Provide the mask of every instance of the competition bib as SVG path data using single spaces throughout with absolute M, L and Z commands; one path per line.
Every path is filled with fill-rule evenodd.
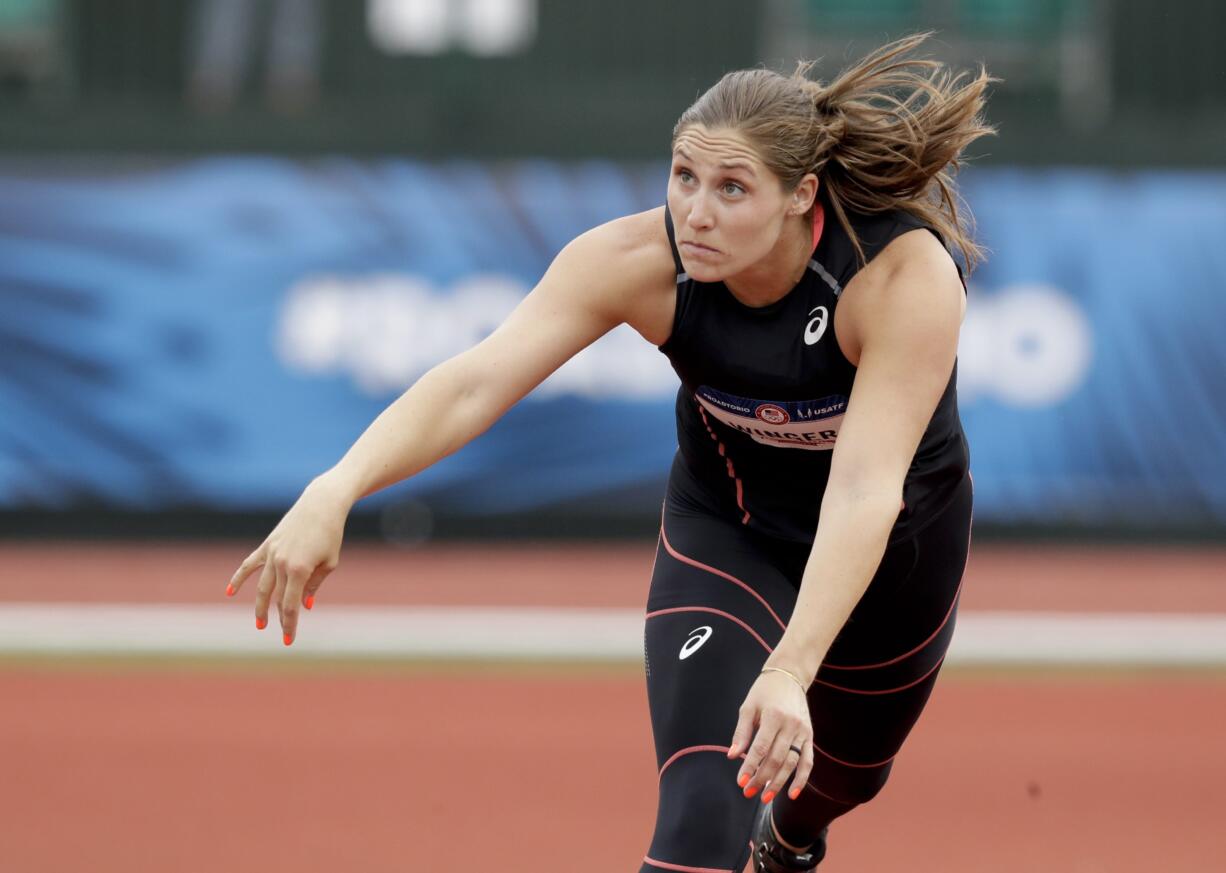
M 767 401 L 744 398 L 719 391 L 708 386 L 700 386 L 694 395 L 701 408 L 724 424 L 751 437 L 756 442 L 770 446 L 816 450 L 833 450 L 846 407 L 848 398 L 839 394 L 814 400 L 794 401 Z

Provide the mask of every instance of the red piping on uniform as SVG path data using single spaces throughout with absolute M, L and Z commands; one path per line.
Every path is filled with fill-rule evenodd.
M 663 615 L 684 612 L 701 612 L 719 615 L 736 623 L 750 634 L 770 653 L 774 650 L 750 626 L 740 619 L 724 611 L 708 607 L 696 606 L 688 606 L 686 607 L 677 607 L 658 610 L 648 613 L 645 618 L 649 619 Z
M 819 747 L 816 743 L 811 741 L 813 748 L 829 760 L 837 764 L 851 768 L 860 769 L 875 769 L 887 765 L 897 757 L 896 753 L 883 761 L 871 764 L 858 764 L 844 761 L 832 755 Z
M 709 745 L 697 745 L 680 750 L 672 755 L 661 767 L 658 775 L 662 777 L 665 771 L 674 761 L 683 756 L 697 752 L 721 752 L 726 754 L 729 750 L 729 746 Z M 743 754 L 738 757 L 745 758 Z
M 903 686 L 881 690 L 858 690 L 835 685 L 820 679 L 815 679 L 814 683 L 845 692 L 860 695 L 877 696 L 905 691 L 926 680 L 940 667 L 944 660 L 944 655 L 932 668 L 919 678 Z
M 689 565 L 716 575 L 741 587 L 749 593 L 762 604 L 781 629 L 786 630 L 786 625 L 779 617 L 764 598 L 750 586 L 741 580 L 723 571 L 684 555 L 674 549 L 668 539 L 664 526 L 662 521 L 660 536 L 662 543 L 671 556 L 680 561 Z
M 701 752 L 721 752 L 726 754 L 730 747 L 715 745 L 700 745 L 682 749 L 673 754 L 660 768 L 659 777 L 661 778 L 668 767 L 679 758 L 692 753 Z M 848 764 L 829 755 L 813 744 L 815 748 L 832 761 L 851 767 L 883 766 L 881 765 L 862 765 Z M 837 803 L 847 803 L 832 797 L 817 789 L 811 782 L 806 782 L 806 787 L 818 794 Z M 746 753 L 741 753 L 737 758 L 746 759 Z M 663 866 L 647 859 L 651 863 L 655 863 L 659 866 Z M 753 844 L 750 840 L 751 852 Z
M 915 654 L 932 642 L 949 621 L 956 607 L 965 576 L 960 580 L 949 610 L 941 623 L 931 636 L 913 649 L 893 659 L 877 664 L 853 666 L 843 666 L 825 663 L 820 666 L 824 669 L 851 671 L 870 669 L 892 665 L 908 658 Z M 971 526 L 968 532 L 967 560 L 968 562 L 973 528 L 973 513 L 972 511 Z M 973 490 L 973 480 L 968 471 L 968 476 Z
M 680 758 L 689 754 L 700 752 L 720 752 L 726 754 L 730 747 L 715 745 L 699 745 L 681 749 L 668 758 L 659 770 L 659 778 L 661 778 L 670 765 Z M 840 760 L 828 754 L 814 743 L 812 743 L 813 747 L 830 760 L 838 764 L 854 768 L 871 768 L 883 766 L 893 760 L 895 755 L 880 764 L 864 765 L 854 764 Z M 815 787 L 812 783 L 806 782 L 807 787 L 826 798 L 838 803 L 846 802 L 829 796 Z M 742 759 L 746 758 L 746 754 L 742 753 L 738 757 Z
M 744 513 L 741 523 L 745 525 L 750 521 L 751 515 L 746 509 L 743 502 L 743 487 L 741 479 L 736 475 L 731 458 L 726 457 L 726 449 L 710 425 L 705 409 L 700 402 L 696 402 L 701 417 L 713 441 L 717 443 L 719 455 L 726 458 L 727 471 L 728 476 L 734 480 L 736 489 L 736 500 L 738 508 Z
M 735 871 L 725 868 L 714 868 L 698 867 L 681 865 L 658 861 L 653 859 L 648 856 L 644 856 L 644 862 L 652 866 L 671 871 L 679 871 L 679 873 L 735 873 Z
M 962 586 L 962 581 L 960 580 L 950 607 L 946 615 L 938 627 L 927 639 L 911 650 L 890 660 L 875 664 L 851 666 L 844 666 L 825 663 L 821 665 L 823 669 L 850 671 L 866 670 L 884 667 L 896 664 L 916 654 L 932 642 L 940 633 L 947 624 L 954 612 Z
M 823 797 L 836 803 L 847 805 L 857 805 L 855 803 L 833 797 L 817 788 L 812 782 L 807 781 L 804 787 Z

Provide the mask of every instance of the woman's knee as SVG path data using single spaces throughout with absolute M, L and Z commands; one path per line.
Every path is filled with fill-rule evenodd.
M 721 751 L 693 753 L 675 762 L 661 777 L 656 825 L 648 858 L 666 864 L 703 868 L 728 869 L 744 865 L 748 849 L 748 839 L 756 806 L 755 802 L 744 797 L 735 781 L 740 761 L 729 761 Z

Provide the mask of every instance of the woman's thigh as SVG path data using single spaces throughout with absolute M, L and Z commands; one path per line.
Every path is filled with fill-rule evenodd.
M 726 755 L 737 720 L 737 711 L 771 649 L 778 643 L 794 604 L 796 588 L 766 554 L 762 543 L 729 522 L 706 515 L 666 508 L 648 602 L 645 636 L 647 685 L 660 781 L 656 829 L 644 869 L 668 865 L 691 868 L 740 869 L 745 864 L 756 801 L 744 797 L 735 780 L 740 764 Z
M 817 751 L 811 785 L 837 800 L 856 804 L 871 798 L 884 783 L 889 766 L 924 709 L 952 638 L 970 536 L 971 494 L 969 479 L 939 517 L 910 539 L 889 547 L 869 588 L 834 642 L 809 694 Z

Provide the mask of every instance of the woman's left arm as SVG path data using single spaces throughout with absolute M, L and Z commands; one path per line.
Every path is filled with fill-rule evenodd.
M 817 531 L 793 614 L 781 641 L 767 660 L 764 671 L 742 705 L 729 757 L 749 748 L 737 779 L 748 797 L 764 788 L 763 801 L 769 802 L 796 769 L 789 794 L 797 797 L 813 766 L 812 731 L 805 694 L 836 636 L 865 591 L 877 569 L 901 507 L 904 480 L 916 450 L 952 374 L 965 301 L 962 285 L 952 259 L 932 234 L 919 229 L 897 238 L 860 274 L 843 301 L 844 348 L 858 355 L 856 378 L 836 444 Z M 788 747 L 802 749 L 799 760 Z

